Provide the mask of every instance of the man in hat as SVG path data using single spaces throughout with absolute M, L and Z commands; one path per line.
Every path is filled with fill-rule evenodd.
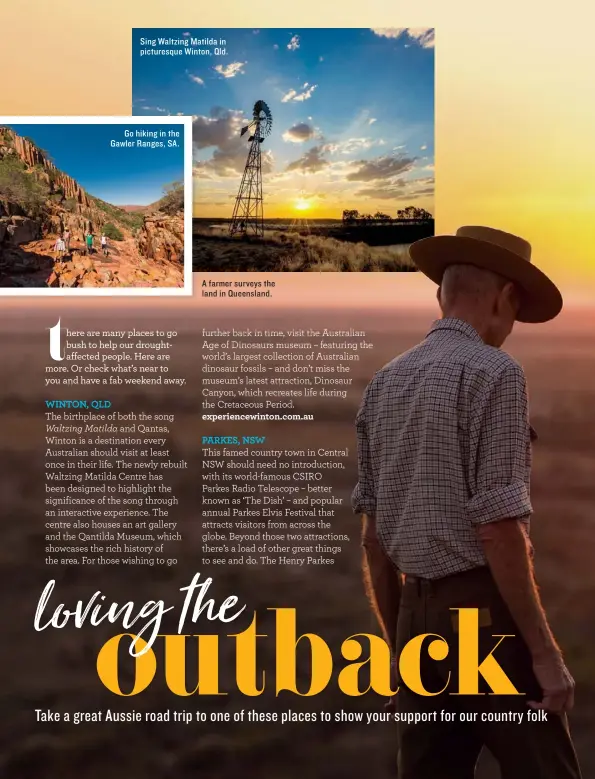
M 376 374 L 366 389 L 356 419 L 358 446 L 358 483 L 353 494 L 353 510 L 363 515 L 364 574 L 372 604 L 395 659 L 396 707 L 399 779 L 471 779 L 481 750 L 485 745 L 498 761 L 503 779 L 579 779 L 580 771 L 567 726 L 566 713 L 573 705 L 574 683 L 549 626 L 534 579 L 529 538 L 531 439 L 524 371 L 514 359 L 500 349 L 517 321 L 537 323 L 553 319 L 563 307 L 558 288 L 531 262 L 531 246 L 521 238 L 487 227 L 462 227 L 455 236 L 437 236 L 413 243 L 409 253 L 419 269 L 437 284 L 441 316 L 421 343 L 390 362 Z M 457 661 L 459 609 L 475 609 L 479 652 L 476 667 L 487 657 L 494 658 L 518 694 L 495 695 L 479 667 L 474 669 L 480 682 L 478 695 L 456 695 L 460 679 Z M 399 677 L 398 660 L 405 645 L 421 633 L 444 637 L 449 653 L 439 661 L 431 658 L 425 643 L 420 651 L 421 689 L 410 691 Z

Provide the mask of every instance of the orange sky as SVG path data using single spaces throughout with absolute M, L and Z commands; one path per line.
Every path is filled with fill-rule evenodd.
M 54 318 L 74 312 L 88 312 L 99 318 L 104 310 L 110 317 L 127 315 L 143 317 L 163 315 L 175 319 L 176 313 L 193 311 L 197 315 L 250 309 L 258 315 L 264 315 L 268 311 L 306 308 L 337 311 L 345 309 L 355 311 L 384 309 L 388 311 L 419 313 L 427 312 L 428 317 L 438 316 L 435 285 L 420 273 L 397 273 L 383 274 L 371 273 L 353 274 L 349 273 L 203 274 L 194 273 L 194 297 L 160 298 L 157 304 L 156 298 L 97 297 L 80 300 L 75 297 L 63 298 L 4 298 L 2 307 L 5 314 L 20 309 L 25 320 L 29 315 L 30 306 L 34 306 L 36 311 L 51 311 Z M 266 278 L 275 281 L 272 298 L 250 299 L 205 298 L 200 295 L 202 279 L 225 280 L 231 279 L 261 281 Z M 578 317 L 589 314 L 589 325 L 585 319 L 585 327 L 593 328 L 595 311 L 593 287 L 584 287 L 581 291 L 562 284 L 561 289 L 565 300 L 564 311 L 552 325 L 526 325 L 529 330 L 540 330 L 549 326 L 577 327 Z
M 561 285 L 568 300 L 595 299 L 595 218 L 595 154 L 592 145 L 595 129 L 595 49 L 593 42 L 592 8 L 568 2 L 561 7 L 507 0 L 488 5 L 470 0 L 423 0 L 405 9 L 388 0 L 370 0 L 365 6 L 342 4 L 339 18 L 335 4 L 304 0 L 298 5 L 271 4 L 265 0 L 242 5 L 233 0 L 220 0 L 215 6 L 182 0 L 172 5 L 160 0 L 102 0 L 100 13 L 94 14 L 89 36 L 89 5 L 75 0 L 61 0 L 59 5 L 30 0 L 24 4 L 11 3 L 3 11 L 3 27 L 11 32 L 3 41 L 3 61 L 10 64 L 10 76 L 4 79 L 0 103 L 5 114 L 95 113 L 122 114 L 131 112 L 131 26 L 333 26 L 339 21 L 346 26 L 432 26 L 436 28 L 436 231 L 452 232 L 461 224 L 487 224 L 525 236 L 533 245 L 535 261 Z M 349 295 L 386 296 L 396 282 L 375 274 L 359 282 Z M 337 290 L 335 282 L 308 274 L 294 282 L 296 298 L 306 284 L 310 298 L 320 296 L 328 283 L 329 295 Z M 68 45 L 56 50 L 56 39 L 68 39 Z M 51 72 L 44 76 L 43 63 L 51 63 Z

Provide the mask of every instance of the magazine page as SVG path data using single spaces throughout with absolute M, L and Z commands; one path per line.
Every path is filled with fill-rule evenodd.
M 0 99 L 1 472 L 3 644 L 0 773 L 8 779 L 237 777 L 397 777 L 401 779 L 595 779 L 593 669 L 589 648 L 593 609 L 591 356 L 594 350 L 588 137 L 593 118 L 584 107 L 595 80 L 588 25 L 565 35 L 558 21 L 508 5 L 487 9 L 428 5 L 423 15 L 386 7 L 301 9 L 294 29 L 288 11 L 257 7 L 102 3 L 85 7 L 68 0 L 51 9 L 33 1 L 29 18 L 9 7 L 4 47 L 12 76 Z

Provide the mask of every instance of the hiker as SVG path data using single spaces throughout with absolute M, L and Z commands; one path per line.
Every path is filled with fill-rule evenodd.
M 108 245 L 107 236 L 103 233 L 101 236 L 101 246 L 103 254 L 107 257 L 109 253 L 108 249 Z
M 70 231 L 67 229 L 68 230 L 64 231 L 63 236 L 65 247 L 65 252 L 66 254 L 70 254 Z
M 65 242 L 62 236 L 59 236 L 55 243 L 54 250 L 57 255 L 57 260 L 62 260 L 65 252 Z
M 88 232 L 86 236 L 85 243 L 86 241 L 86 250 L 88 255 L 91 255 L 93 251 L 93 236 L 91 232 Z

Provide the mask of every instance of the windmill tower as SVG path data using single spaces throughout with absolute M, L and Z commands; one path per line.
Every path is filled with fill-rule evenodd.
M 254 104 L 252 121 L 240 130 L 243 137 L 247 132 L 251 133 L 248 139 L 250 143 L 247 160 L 242 179 L 236 200 L 229 231 L 231 236 L 237 233 L 245 235 L 254 235 L 262 237 L 264 233 L 264 218 L 262 184 L 262 172 L 261 145 L 272 129 L 272 116 L 268 105 L 263 101 L 259 100 Z

